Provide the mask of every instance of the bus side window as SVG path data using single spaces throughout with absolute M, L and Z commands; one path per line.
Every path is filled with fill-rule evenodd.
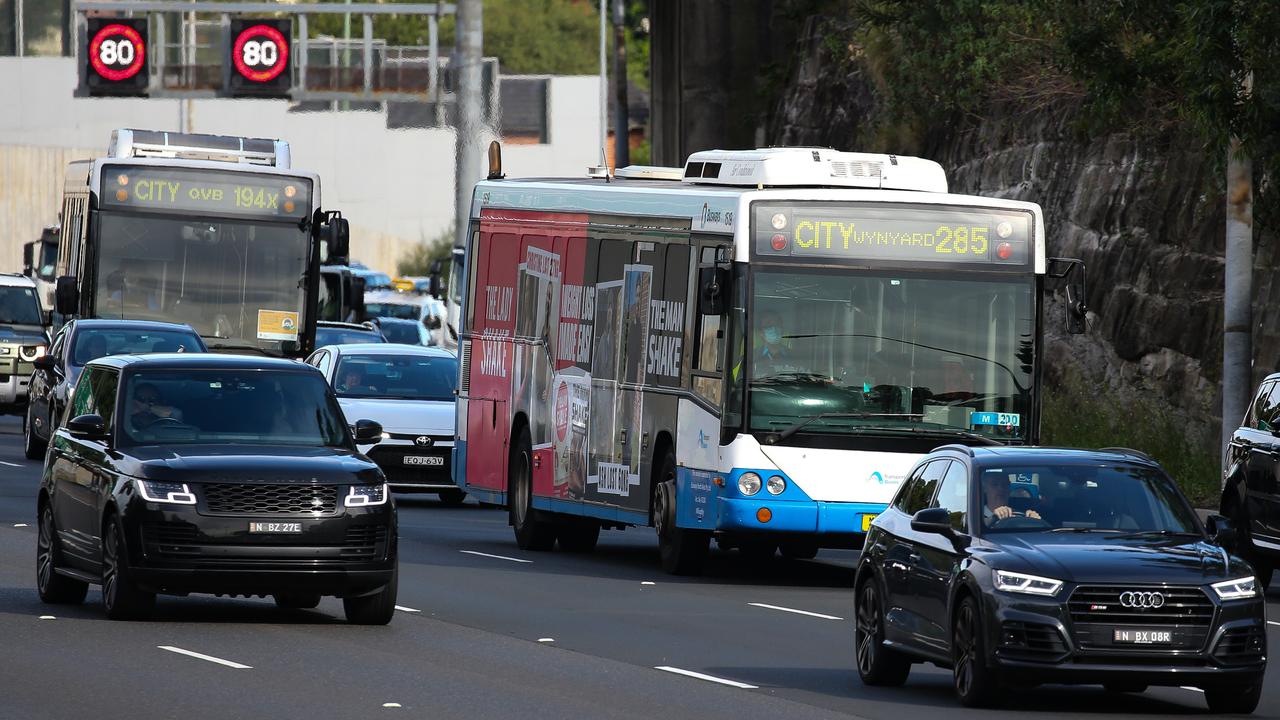
M 723 395 L 724 349 L 725 345 L 724 315 L 705 315 L 695 309 L 694 316 L 695 324 L 693 336 L 694 346 L 692 356 L 692 389 L 700 396 L 719 408 Z M 698 268 L 715 265 L 717 246 L 705 245 L 699 251 L 699 261 L 694 273 L 695 292 L 691 296 L 691 301 L 696 308 L 700 290 L 697 286 Z

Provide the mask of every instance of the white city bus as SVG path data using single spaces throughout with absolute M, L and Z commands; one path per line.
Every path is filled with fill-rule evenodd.
M 523 548 L 591 550 L 602 528 L 655 525 L 665 570 L 697 573 L 712 540 L 747 553 L 807 558 L 823 547 L 856 547 L 921 453 L 948 442 L 1034 444 L 1038 436 L 1043 303 L 1048 266 L 1041 209 L 1029 202 L 949 194 L 941 166 L 916 158 L 793 148 L 695 153 L 682 168 L 623 168 L 614 179 L 489 180 L 476 185 L 465 265 L 455 481 L 483 501 L 508 505 L 518 544 Z

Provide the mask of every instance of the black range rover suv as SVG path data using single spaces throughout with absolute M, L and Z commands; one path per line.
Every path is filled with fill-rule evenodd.
M 1229 445 L 1224 487 L 1220 508 L 1222 514 L 1230 518 L 1240 534 L 1239 549 L 1254 567 L 1261 589 L 1265 590 L 1270 584 L 1276 567 L 1280 564 L 1280 374 L 1272 374 L 1262 382 L 1241 425 L 1233 434 Z
M 273 595 L 280 607 L 313 608 L 324 594 L 341 597 L 350 623 L 387 624 L 393 614 L 397 587 L 397 516 L 381 470 L 358 451 L 333 393 L 316 369 L 292 361 L 210 354 L 162 354 L 103 358 L 87 363 L 50 445 L 38 498 L 37 586 L 45 602 L 82 602 L 89 583 L 101 583 L 105 609 L 111 619 L 144 617 L 153 609 L 156 593 L 184 594 Z M 355 424 L 357 436 L 381 437 L 378 424 L 363 420 Z
M 899 685 L 906 681 L 912 663 L 926 661 L 953 670 L 955 692 L 963 705 L 984 705 L 997 698 L 1001 684 L 1032 686 L 1041 683 L 1100 684 L 1115 692 L 1142 692 L 1149 684 L 1202 687 L 1209 708 L 1216 712 L 1252 712 L 1260 700 L 1266 661 L 1264 601 L 1248 564 L 1228 552 L 1235 533 L 1219 515 L 1209 519 L 1208 533 L 1176 486 L 1155 462 L 1137 452 L 951 446 L 928 453 L 909 475 L 889 508 L 872 523 L 856 575 L 855 648 L 858 673 L 867 685 Z

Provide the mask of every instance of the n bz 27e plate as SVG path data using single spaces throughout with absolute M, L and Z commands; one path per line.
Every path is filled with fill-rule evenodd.
M 254 533 L 302 533 L 302 527 L 300 522 L 249 522 L 249 532 Z

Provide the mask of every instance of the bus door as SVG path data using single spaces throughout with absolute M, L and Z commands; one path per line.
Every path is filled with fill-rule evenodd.
M 515 291 L 517 258 L 520 248 L 519 237 L 508 228 L 494 224 L 483 228 L 476 241 L 474 266 L 476 295 L 470 323 L 471 335 L 469 357 L 466 367 L 470 379 L 465 387 L 466 401 L 466 437 L 468 442 L 465 477 L 467 486 L 499 492 L 506 492 L 510 421 L 508 406 L 511 391 L 512 345 L 515 326 Z

